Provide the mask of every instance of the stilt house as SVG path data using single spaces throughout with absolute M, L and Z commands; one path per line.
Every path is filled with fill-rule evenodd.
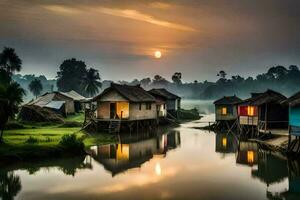
M 146 91 L 138 85 L 136 86 L 123 85 L 112 83 L 110 87 L 106 89 L 99 95 L 95 97 L 92 101 L 97 102 L 96 119 L 99 120 L 126 120 L 130 121 L 145 120 L 155 120 L 157 117 L 156 103 L 156 99 Z
M 235 95 L 233 96 L 224 96 L 223 98 L 219 99 L 214 102 L 215 108 L 215 113 L 216 121 L 227 121 L 232 122 L 237 120 L 238 116 L 237 108 L 237 104 L 241 102 L 242 100 L 236 96 Z
M 163 88 L 159 88 L 161 89 L 153 89 L 147 92 L 159 100 L 163 100 L 166 103 L 165 108 L 169 114 L 171 114 L 174 116 L 176 116 L 178 108 L 179 110 L 181 106 L 181 97 L 178 96 L 170 92 Z
M 286 100 L 286 104 L 287 102 L 289 106 L 289 118 L 290 134 L 296 136 L 300 136 L 300 92 L 298 92 Z
M 238 108 L 239 124 L 243 126 L 253 126 L 257 127 L 259 132 L 268 132 L 272 129 L 287 128 L 288 116 L 288 107 L 282 103 L 286 98 L 285 96 L 279 93 L 272 90 L 267 90 L 266 92 L 260 93 L 253 93 L 251 98 L 245 100 L 238 104 Z

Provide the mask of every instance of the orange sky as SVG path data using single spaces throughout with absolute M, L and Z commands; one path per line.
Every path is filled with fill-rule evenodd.
M 0 2 L 0 21 L 1 25 L 0 38 L 0 47 L 9 46 L 14 47 L 24 61 L 23 73 L 36 73 L 42 66 L 46 76 L 51 78 L 55 77 L 57 69 L 64 59 L 73 57 L 84 60 L 88 65 L 99 69 L 103 79 L 124 80 L 132 80 L 133 78 L 152 77 L 156 74 L 160 74 L 169 79 L 174 72 L 179 71 L 183 72 L 183 79 L 187 81 L 208 79 L 213 81 L 218 70 L 224 69 L 230 74 L 252 75 L 264 71 L 268 67 L 279 64 L 285 65 L 299 64 L 300 52 L 299 42 L 300 24 L 300 15 L 297 9 L 300 3 L 290 0 L 283 2 L 279 0 L 223 1 L 212 0 L 208 1 L 168 0 L 155 1 L 151 0 L 97 1 L 46 0 L 42 1 L 34 0 L 5 0 Z M 163 55 L 161 59 L 154 59 L 153 54 L 156 50 L 160 50 Z

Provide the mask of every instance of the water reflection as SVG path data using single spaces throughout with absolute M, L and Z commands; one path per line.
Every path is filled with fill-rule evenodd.
M 236 163 L 243 165 L 247 165 L 253 167 L 251 166 L 257 165 L 258 161 L 258 144 L 254 142 L 244 141 L 240 141 L 238 145 L 238 152 L 237 154 Z
M 237 151 L 238 143 L 238 139 L 232 134 L 227 134 L 217 133 L 215 139 L 215 152 L 222 153 L 223 153 L 225 157 L 226 154 L 235 153 Z
M 275 200 L 298 200 L 300 196 L 300 160 L 290 160 L 286 163 L 288 163 L 288 189 L 282 192 L 276 192 L 278 191 L 272 192 L 267 192 L 267 195 L 268 199 Z
M 20 192 L 22 187 L 20 177 L 16 175 L 12 172 L 5 171 L 1 171 L 0 174 L 0 199 L 7 200 L 11 200 Z
M 114 176 L 120 173 L 124 172 L 129 169 L 141 167 L 142 164 L 150 160 L 155 156 L 161 156 L 165 157 L 169 150 L 177 148 L 180 144 L 180 133 L 174 130 L 168 132 L 164 134 L 147 135 L 138 140 L 137 137 L 133 136 L 121 135 L 118 143 L 113 144 L 96 146 L 91 148 L 91 154 L 94 159 L 95 160 L 103 165 L 105 169 L 111 172 L 112 176 Z M 155 171 L 157 175 L 161 175 L 161 168 L 158 162 L 155 167 Z
M 300 199 L 300 162 L 289 160 L 279 154 L 265 150 L 255 143 L 247 140 L 241 140 L 233 134 L 214 134 L 216 133 L 189 128 L 195 126 L 195 122 L 175 128 L 171 128 L 158 133 L 148 134 L 122 135 L 117 143 L 92 147 L 93 156 L 77 157 L 66 159 L 54 159 L 46 161 L 30 163 L 22 163 L 0 168 L 0 199 L 28 199 L 32 200 L 65 199 L 174 199 L 229 199 L 233 200 L 246 199 Z

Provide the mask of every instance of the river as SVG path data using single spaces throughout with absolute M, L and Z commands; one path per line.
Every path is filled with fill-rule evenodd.
M 91 147 L 92 156 L 78 157 L 66 159 L 55 159 L 31 163 L 21 163 L 0 169 L 0 199 L 46 200 L 51 199 L 55 200 L 66 199 L 155 199 L 233 199 L 239 200 L 244 199 L 300 199 L 300 161 L 287 160 L 278 154 L 263 150 L 255 143 L 240 141 L 232 134 L 219 134 L 193 128 L 205 125 L 201 121 L 213 120 L 213 114 L 203 112 L 205 117 L 200 120 L 182 124 L 178 127 L 158 130 L 158 132 L 136 133 L 121 136 L 118 143 Z

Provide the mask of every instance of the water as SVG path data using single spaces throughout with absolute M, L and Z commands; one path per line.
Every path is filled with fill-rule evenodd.
M 28 199 L 32 200 L 39 199 L 47 200 L 52 199 L 151 199 L 236 199 L 300 199 L 300 161 L 287 160 L 279 154 L 266 151 L 260 148 L 257 144 L 245 141 L 239 141 L 234 135 L 218 134 L 193 128 L 204 125 L 198 121 L 183 124 L 176 128 L 161 129 L 156 133 L 143 133 L 128 135 L 120 137 L 120 141 L 114 144 L 91 147 L 92 156 L 59 159 L 30 163 L 21 163 L 0 169 L 0 199 Z M 207 121 L 213 119 L 213 115 L 206 115 L 201 121 Z
M 181 105 L 182 108 L 187 109 L 191 109 L 196 108 L 202 115 L 205 114 L 207 115 L 208 114 L 214 113 L 214 106 L 213 101 L 207 100 L 182 100 Z

